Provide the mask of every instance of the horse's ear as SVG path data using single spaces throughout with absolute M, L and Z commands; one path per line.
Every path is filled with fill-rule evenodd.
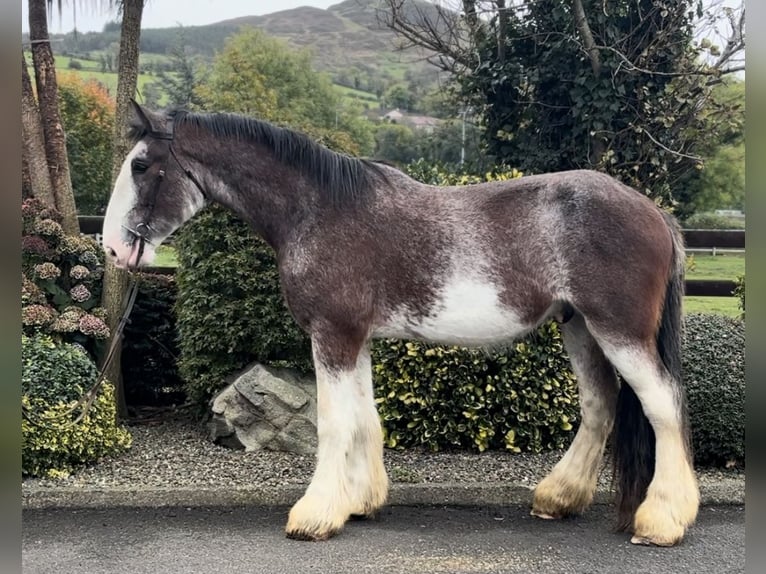
M 153 127 L 146 111 L 132 98 L 130 100 L 131 107 L 133 111 L 133 116 L 131 124 L 137 127 L 142 127 L 147 132 L 153 131 Z

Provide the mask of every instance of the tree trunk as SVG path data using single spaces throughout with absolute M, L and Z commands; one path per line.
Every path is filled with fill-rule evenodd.
M 118 79 L 116 99 L 115 127 L 113 143 L 114 155 L 112 170 L 112 184 L 115 181 L 128 150 L 128 142 L 126 133 L 130 112 L 130 99 L 134 97 L 137 86 L 140 30 L 144 0 L 124 0 L 118 66 Z M 108 314 L 112 331 L 114 332 L 122 311 L 122 304 L 128 285 L 128 273 L 115 267 L 112 263 L 107 263 L 105 270 L 102 302 Z M 115 385 L 118 414 L 122 419 L 128 416 L 121 367 L 121 345 L 118 345 L 110 365 L 105 374 L 106 378 Z
M 61 215 L 63 228 L 67 234 L 76 235 L 80 232 L 69 170 L 65 133 L 62 126 L 59 112 L 57 83 L 53 56 L 48 33 L 46 0 L 29 0 L 29 35 L 31 43 L 39 108 L 43 131 L 46 156 L 57 209 Z
M 595 81 L 597 81 L 601 74 L 601 66 L 599 48 L 596 46 L 594 38 L 586 16 L 582 0 L 573 0 L 573 6 L 574 24 L 583 42 L 583 46 L 588 54 Z M 603 158 L 606 148 L 602 135 L 596 133 L 591 139 L 591 148 L 589 160 L 594 167 L 599 165 Z
M 126 135 L 131 111 L 130 100 L 136 95 L 139 66 L 139 53 L 140 31 L 144 0 L 123 0 L 123 13 L 118 62 L 117 61 L 118 78 L 116 98 L 115 129 L 113 144 L 114 154 L 112 181 L 116 179 L 124 159 L 128 152 L 129 143 Z
M 47 162 L 41 120 L 35 99 L 25 57 L 22 50 L 22 156 L 23 160 L 22 177 L 25 187 L 28 186 L 29 193 L 51 207 L 56 208 L 56 203 Z

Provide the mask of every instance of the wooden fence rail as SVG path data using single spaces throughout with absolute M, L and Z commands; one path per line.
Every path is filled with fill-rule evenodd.
M 718 230 L 686 229 L 682 231 L 687 248 L 716 249 L 745 249 L 745 230 Z M 705 296 L 724 297 L 731 296 L 737 284 L 732 280 L 708 280 L 686 279 L 686 295 L 693 296 Z M 103 227 L 103 216 L 78 216 L 81 232 L 90 235 L 100 235 Z M 167 274 L 175 274 L 176 267 L 148 267 L 144 270 L 148 273 Z

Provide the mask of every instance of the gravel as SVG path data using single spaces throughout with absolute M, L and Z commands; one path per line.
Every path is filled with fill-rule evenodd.
M 71 487 L 75 489 L 86 488 L 125 488 L 210 487 L 225 486 L 230 488 L 260 486 L 308 485 L 314 466 L 314 456 L 269 451 L 243 452 L 215 445 L 207 438 L 205 426 L 186 417 L 177 417 L 150 424 L 133 424 L 129 428 L 134 440 L 131 449 L 120 455 L 103 459 L 99 463 L 83 468 L 66 478 L 52 479 L 25 479 L 23 487 L 37 489 Z M 385 449 L 384 460 L 392 483 L 426 484 L 431 483 L 511 483 L 533 487 L 562 456 L 562 451 L 538 454 L 516 454 L 494 451 L 479 453 L 461 451 L 434 453 L 419 449 L 400 451 Z M 698 472 L 701 485 L 723 481 L 740 483 L 744 492 L 744 471 L 735 470 L 703 470 Z M 606 491 L 610 489 L 611 473 L 606 462 L 599 477 L 599 490 Z

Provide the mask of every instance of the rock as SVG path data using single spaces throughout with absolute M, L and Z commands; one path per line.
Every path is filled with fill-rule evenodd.
M 208 425 L 210 437 L 216 444 L 249 451 L 262 449 L 307 454 L 315 454 L 317 441 L 316 414 L 316 383 L 311 377 L 302 377 L 291 370 L 270 368 L 260 364 L 256 364 L 247 368 L 229 385 L 212 400 L 212 418 Z

